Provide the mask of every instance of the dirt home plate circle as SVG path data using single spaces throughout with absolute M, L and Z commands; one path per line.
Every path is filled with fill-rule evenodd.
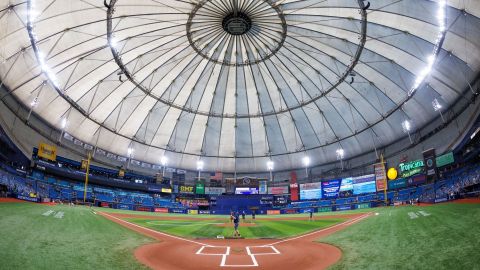
M 124 220 L 132 216 L 124 214 L 99 213 L 103 216 L 128 228 L 153 238 L 161 242 L 144 245 L 135 250 L 135 256 L 138 260 L 152 269 L 161 270 L 203 270 L 233 268 L 238 269 L 248 269 L 255 268 L 269 270 L 284 270 L 291 269 L 314 270 L 325 269 L 340 260 L 342 253 L 340 249 L 328 244 L 316 242 L 319 238 L 327 236 L 363 220 L 371 215 L 371 213 L 341 215 L 348 220 L 338 224 L 302 235 L 283 239 L 205 239 L 199 240 L 187 239 L 167 234 L 137 225 Z M 175 220 L 175 218 L 163 217 L 158 217 L 159 220 Z M 289 219 L 302 219 L 293 217 Z

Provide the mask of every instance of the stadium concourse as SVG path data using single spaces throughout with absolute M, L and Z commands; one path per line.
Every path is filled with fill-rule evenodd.
M 274 269 L 478 269 L 480 203 L 480 0 L 160 0 L 0 0 L 0 213 L 0 269 L 160 269 L 165 270 L 243 268 Z

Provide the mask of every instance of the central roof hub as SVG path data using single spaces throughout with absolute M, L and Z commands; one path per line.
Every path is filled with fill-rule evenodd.
M 245 13 L 241 12 L 232 12 L 223 18 L 222 22 L 222 26 L 224 30 L 228 33 L 232 35 L 242 35 L 246 33 L 251 29 L 252 25 L 252 20 Z

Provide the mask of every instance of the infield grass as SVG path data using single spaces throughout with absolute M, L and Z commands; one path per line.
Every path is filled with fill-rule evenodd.
M 208 220 L 155 220 L 143 218 L 129 218 L 125 220 L 136 224 L 145 227 L 170 234 L 187 238 L 214 238 L 218 236 L 231 237 L 233 234 L 233 224 L 229 222 L 227 217 L 222 219 Z M 298 220 L 289 220 L 257 219 L 253 221 L 249 219 L 245 222 L 240 222 L 239 230 L 242 236 L 246 238 L 274 238 L 278 239 L 293 236 L 328 227 L 346 220 L 341 218 L 332 218 L 330 219 L 321 219 L 309 221 L 308 219 Z M 253 224 L 255 226 L 246 226 Z

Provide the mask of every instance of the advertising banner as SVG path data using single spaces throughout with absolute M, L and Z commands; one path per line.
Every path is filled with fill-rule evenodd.
M 205 190 L 205 194 L 214 195 L 220 195 L 226 192 L 225 188 L 221 187 L 206 187 Z
M 195 186 L 195 193 L 198 194 L 205 194 L 205 184 L 201 182 L 197 182 Z
M 440 167 L 454 163 L 454 157 L 453 152 L 449 152 L 449 153 L 436 157 L 436 163 L 437 167 Z
M 299 194 L 297 180 L 297 176 L 295 171 L 292 171 L 290 174 L 290 193 L 291 201 L 298 201 L 299 199 Z
M 279 215 L 280 214 L 280 210 L 267 210 L 267 215 Z
M 199 209 L 198 214 L 210 214 L 210 211 L 208 210 L 200 210 Z
M 359 194 L 376 192 L 376 188 L 375 175 L 371 174 L 372 175 L 368 175 L 356 177 L 352 177 L 353 193 L 355 195 L 359 195 Z
M 39 157 L 47 159 L 47 160 L 56 161 L 57 151 L 57 150 L 56 146 L 51 145 L 44 143 L 40 143 L 39 146 L 38 151 L 38 155 Z
M 282 187 L 268 187 L 268 194 L 278 195 L 283 194 L 287 194 L 289 193 L 289 189 L 288 186 L 284 186 Z
M 267 181 L 259 181 L 259 194 L 267 194 L 268 191 L 267 186 Z
M 371 203 L 361 203 L 363 204 L 359 204 L 355 207 L 358 209 L 366 209 L 371 207 L 370 204 Z
M 388 188 L 389 190 L 403 188 L 407 186 L 407 180 L 403 178 L 399 178 L 401 179 L 393 180 L 389 181 L 388 184 Z
M 322 208 L 318 208 L 317 211 L 320 212 L 331 212 L 332 210 L 332 208 L 330 207 L 320 207 Z
M 168 208 L 154 208 L 154 212 L 159 213 L 168 213 Z
M 425 183 L 427 179 L 426 175 L 422 174 L 423 175 L 417 175 L 413 177 L 407 179 L 407 182 L 408 186 L 411 186 L 423 184 Z
M 437 173 L 436 156 L 435 149 L 432 148 L 423 152 L 424 162 L 426 169 L 426 174 L 428 179 L 435 180 L 437 177 Z
M 321 182 L 317 182 L 319 183 L 312 183 L 300 184 L 300 199 L 303 200 L 318 199 L 322 198 L 322 191 Z
M 235 194 L 242 194 L 246 195 L 255 194 L 259 194 L 259 192 L 258 188 L 239 187 L 235 189 Z
M 378 164 L 374 164 L 374 168 L 376 181 L 376 190 L 379 191 L 383 191 L 387 189 L 387 178 L 385 168 L 385 164 L 383 163 L 376 163 Z
M 417 160 L 413 161 L 401 163 L 398 166 L 400 173 L 400 177 L 405 178 L 412 176 L 416 174 L 422 173 L 424 168 L 424 161 L 422 160 Z
M 188 214 L 197 215 L 198 214 L 198 210 L 190 209 L 188 210 Z
M 193 194 L 194 192 L 194 187 L 192 186 L 186 186 L 180 185 L 179 188 L 179 193 L 189 194 Z
M 322 198 L 337 198 L 339 192 L 341 180 L 339 179 L 335 180 L 332 180 L 321 182 L 322 194 Z
M 336 207 L 336 211 L 340 211 L 351 210 L 352 208 L 352 206 L 350 205 L 344 205 L 342 206 L 338 206 Z
M 161 192 L 164 193 L 172 193 L 172 189 L 168 188 L 161 188 Z

